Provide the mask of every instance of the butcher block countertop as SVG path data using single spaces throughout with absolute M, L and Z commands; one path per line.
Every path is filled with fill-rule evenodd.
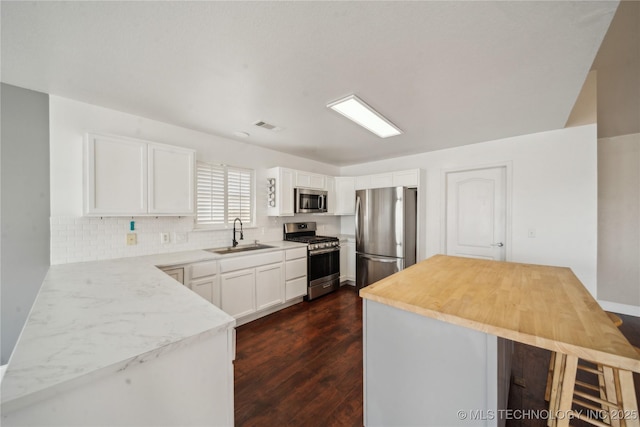
M 523 343 L 640 373 L 640 356 L 621 333 L 583 285 L 569 268 L 515 263 L 437 255 L 360 290 L 361 297 L 403 310 Z

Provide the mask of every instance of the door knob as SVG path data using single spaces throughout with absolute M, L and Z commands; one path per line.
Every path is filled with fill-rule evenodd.
M 500 243 L 492 244 L 490 245 L 492 246 L 503 247 L 504 245 L 501 241 Z

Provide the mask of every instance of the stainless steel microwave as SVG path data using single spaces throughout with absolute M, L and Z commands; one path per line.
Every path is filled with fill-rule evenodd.
M 295 209 L 295 213 L 320 213 L 327 212 L 327 191 L 306 189 L 302 188 L 295 188 L 294 191 Z

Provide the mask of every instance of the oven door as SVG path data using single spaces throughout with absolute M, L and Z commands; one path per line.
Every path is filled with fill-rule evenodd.
M 334 279 L 340 275 L 340 251 L 339 247 L 334 247 L 330 248 L 314 250 L 309 252 L 308 269 L 308 283 L 309 287 Z

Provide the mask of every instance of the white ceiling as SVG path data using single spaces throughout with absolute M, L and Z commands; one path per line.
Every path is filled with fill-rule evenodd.
M 504 2 L 48 2 L 2 2 L 2 76 L 5 83 L 70 98 L 337 165 L 346 165 L 548 130 L 563 128 L 615 11 L 618 2 Z M 352 93 L 357 94 L 402 129 L 405 134 L 387 139 L 379 138 L 326 108 L 326 103 Z M 260 119 L 285 129 L 275 133 L 251 125 Z M 233 135 L 238 130 L 251 134 L 244 140 Z

